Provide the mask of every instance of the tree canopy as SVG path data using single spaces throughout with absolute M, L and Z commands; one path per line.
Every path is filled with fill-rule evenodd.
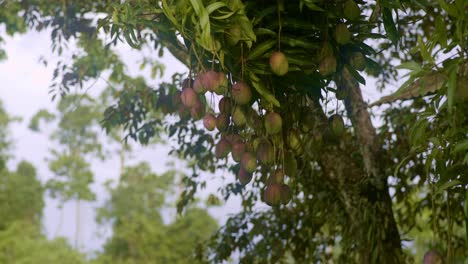
M 179 143 L 173 153 L 189 161 L 193 173 L 183 178 L 185 189 L 181 195 L 178 208 L 182 210 L 206 184 L 200 176 L 204 171 L 215 173 L 228 169 L 239 181 L 226 183 L 219 191 L 226 200 L 232 195 L 242 196 L 243 212 L 229 219 L 213 238 L 206 254 L 211 262 L 222 262 L 238 252 L 243 263 L 284 262 L 292 258 L 298 263 L 335 261 L 342 263 L 403 263 L 422 258 L 423 252 L 413 252 L 415 241 L 426 246 L 425 250 L 448 263 L 461 262 L 467 257 L 468 230 L 468 103 L 468 64 L 467 60 L 468 4 L 462 0 L 440 1 L 384 1 L 323 0 L 273 1 L 209 0 L 55 1 L 0 1 L 0 23 L 5 24 L 7 34 L 36 30 L 49 33 L 52 40 L 52 50 L 62 56 L 56 67 L 50 89 L 52 98 L 67 95 L 72 87 L 86 88 L 90 80 L 103 77 L 115 93 L 103 114 L 101 125 L 109 134 L 114 129 L 124 129 L 125 137 L 146 144 L 165 133 Z M 187 66 L 187 71 L 173 76 L 172 82 L 152 85 L 145 78 L 132 76 L 113 48 L 123 44 L 142 52 L 141 70 L 149 66 L 154 78 L 163 68 L 156 58 L 167 51 Z M 363 85 L 375 81 L 375 91 L 385 91 L 390 84 L 400 86 L 396 92 L 369 105 L 363 98 Z M 420 230 L 432 233 L 430 240 L 418 241 Z M 257 205 L 263 202 L 273 207 L 268 210 L 258 210 Z M 371 115 L 377 115 L 382 124 L 374 127 Z M 372 106 L 388 104 L 383 111 L 373 111 Z M 71 45 L 76 46 L 69 57 L 64 51 Z M 148 57 L 143 51 L 152 51 Z

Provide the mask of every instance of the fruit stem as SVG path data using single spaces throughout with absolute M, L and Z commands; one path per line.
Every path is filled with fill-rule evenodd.
M 282 0 L 278 0 L 277 3 L 277 7 L 278 25 L 278 51 L 282 50 L 281 49 L 281 33 L 282 29 L 281 16 L 281 5 L 280 1 Z
M 195 49 L 194 45 L 192 45 L 192 49 L 196 58 L 198 62 L 198 66 L 199 65 L 202 67 L 203 71 L 205 70 L 204 66 L 199 56 L 198 55 L 198 54 Z
M 241 78 L 243 81 L 244 77 L 244 60 L 243 47 L 243 43 L 241 43 Z

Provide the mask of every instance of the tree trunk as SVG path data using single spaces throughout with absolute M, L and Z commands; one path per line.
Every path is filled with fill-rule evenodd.
M 360 89 L 353 79 L 345 74 L 343 78 L 336 82 L 344 87 L 349 92 L 345 102 L 347 112 L 353 124 L 354 134 L 359 144 L 359 150 L 362 160 L 357 160 L 350 155 L 350 142 L 342 142 L 338 144 L 326 144 L 319 157 L 319 162 L 331 184 L 335 189 L 348 217 L 349 227 L 343 235 L 346 241 L 351 242 L 345 249 L 348 255 L 354 255 L 359 263 L 389 263 L 403 263 L 400 237 L 397 225 L 393 215 L 391 198 L 389 194 L 386 176 L 378 161 L 381 154 L 381 147 L 378 142 L 375 129 L 372 124 L 369 113 L 363 101 Z M 328 121 L 321 107 L 315 106 L 313 110 L 323 123 Z
M 373 125 L 358 83 L 345 68 L 336 83 L 347 92 L 345 103 L 347 114 L 353 124 L 354 132 L 359 144 L 364 167 L 350 183 L 355 185 L 350 189 L 347 181 L 349 168 L 344 168 L 341 172 L 345 180 L 341 182 L 342 199 L 348 202 L 348 213 L 351 217 L 352 222 L 356 229 L 354 234 L 358 234 L 359 241 L 360 263 L 402 263 L 402 257 L 401 242 L 397 225 L 393 214 L 392 203 L 388 188 L 387 177 L 379 160 L 382 160 L 382 147 L 379 143 L 376 135 L 376 131 Z M 351 161 L 347 161 L 345 165 L 351 166 Z

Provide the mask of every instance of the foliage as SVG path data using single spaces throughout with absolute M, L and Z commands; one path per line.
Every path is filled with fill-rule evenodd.
M 109 83 L 117 89 L 115 101 L 104 112 L 103 126 L 110 132 L 115 126 L 124 128 L 128 137 L 145 144 L 165 131 L 180 143 L 175 153 L 189 161 L 193 173 L 182 180 L 186 186 L 179 204 L 181 210 L 205 184 L 199 175 L 203 171 L 218 172 L 226 168 L 235 173 L 247 169 L 246 162 L 238 164 L 213 153 L 215 144 L 238 136 L 249 152 L 255 152 L 258 141 L 267 140 L 272 146 L 272 160 L 256 167 L 252 183 L 245 186 L 239 182 L 227 184 L 220 189 L 226 200 L 232 195 L 241 195 L 244 212 L 230 219 L 210 246 L 212 261 L 222 262 L 239 250 L 243 262 L 273 262 L 290 257 L 303 262 L 317 261 L 328 258 L 347 263 L 399 263 L 412 261 L 411 252 L 402 250 L 402 239 L 415 239 L 409 235 L 419 228 L 432 232 L 448 263 L 455 262 L 466 257 L 467 232 L 464 238 L 454 233 L 464 225 L 468 228 L 468 216 L 461 208 L 467 204 L 466 101 L 468 15 L 466 1 L 333 1 L 311 0 L 292 1 L 188 0 L 177 1 L 136 0 L 122 2 L 92 1 L 75 1 L 71 3 L 23 1 L 24 21 L 31 29 L 51 28 L 54 49 L 60 56 L 67 41 L 76 37 L 84 55 L 75 57 L 71 66 L 59 63 L 54 79 L 62 77 L 61 81 L 52 85 L 52 93 L 65 94 L 73 84 L 82 88 L 86 80 L 96 78 L 106 70 L 110 70 Z M 164 47 L 188 67 L 188 73 L 175 75 L 172 82 L 153 88 L 142 78 L 130 78 L 123 65 L 109 49 L 123 41 L 136 50 L 148 48 L 161 53 Z M 366 75 L 377 76 L 381 88 L 399 78 L 396 66 L 409 71 L 407 80 L 395 94 L 378 102 L 384 103 L 413 98 L 410 103 L 390 107 L 381 115 L 385 123 L 376 131 L 358 85 L 366 83 Z M 288 170 L 285 182 L 290 190 L 292 202 L 261 212 L 254 210 L 275 169 Z M 236 108 L 241 108 L 247 118 L 246 126 L 228 110 L 227 129 L 219 126 L 217 132 L 206 132 L 196 121 L 206 112 L 218 112 L 215 94 L 229 97 Z M 289 66 L 286 75 L 278 76 L 270 69 L 270 55 L 278 51 L 285 53 Z M 264 123 L 269 112 L 278 113 L 282 119 L 281 133 L 271 133 Z M 189 101 L 178 95 L 182 89 L 195 88 L 198 80 L 201 93 Z M 333 114 L 345 115 L 346 129 L 327 119 Z M 416 220 L 429 210 L 431 227 Z M 236 95 L 239 83 L 249 87 L 251 94 Z M 0 17 L 3 24 L 13 20 L 10 15 Z M 103 14 L 96 21 L 86 18 L 96 13 Z M 329 246 L 336 249 L 331 256 L 324 250 Z M 63 142 L 74 143 L 73 138 L 63 137 Z M 138 219 L 142 227 L 148 225 L 146 220 Z M 180 118 L 163 118 L 178 113 Z M 223 80 L 213 79 L 213 71 Z M 194 101 L 202 105 L 196 110 Z M 214 93 L 205 96 L 206 89 Z M 342 99 L 345 109 L 339 108 Z M 303 232 L 294 233 L 296 227 Z
M 41 223 L 44 205 L 44 188 L 37 176 L 35 167 L 27 161 L 20 161 L 17 166 L 16 171 L 11 171 L 6 167 L 0 169 L 0 215 L 2 216 L 0 220 L 0 263 L 19 263 L 23 264 L 36 263 L 85 263 L 85 256 L 70 248 L 64 239 L 56 239 L 50 242 L 41 232 Z M 0 127 L 4 137 L 1 138 L 8 138 L 8 121 L 12 119 L 2 110 L 2 119 L 6 122 L 1 122 Z M 7 150 L 7 145 L 0 145 L 0 152 Z
M 3 169 L 9 156 L 8 155 L 8 151 L 11 144 L 9 137 L 8 130 L 8 126 L 11 121 L 12 121 L 11 118 L 5 110 L 2 102 L 0 105 L 0 170 Z
M 31 120 L 29 126 L 33 131 L 39 131 L 39 124 L 41 120 L 52 122 L 56 117 L 58 120 L 58 128 L 50 137 L 64 147 L 51 150 L 52 158 L 49 164 L 50 170 L 58 177 L 49 180 L 46 187 L 50 190 L 53 197 L 60 197 L 63 202 L 73 199 L 84 200 L 93 200 L 95 195 L 92 192 L 89 185 L 93 182 L 93 174 L 91 170 L 89 161 L 85 159 L 87 154 L 93 157 L 103 157 L 101 146 L 99 143 L 99 132 L 96 128 L 98 114 L 96 105 L 93 99 L 86 95 L 82 95 L 76 94 L 61 98 L 57 106 L 58 113 L 57 116 L 45 110 L 40 110 Z
M 41 183 L 37 178 L 35 169 L 30 163 L 23 161 L 18 164 L 16 172 L 10 172 L 6 169 L 0 170 L 0 189 L 2 190 L 0 193 L 0 215 L 2 215 L 0 222 L 0 230 L 6 229 L 12 222 L 20 220 L 30 223 L 32 225 L 39 226 L 42 214 L 42 210 L 44 206 L 43 193 L 43 187 Z
M 217 224 L 205 210 L 194 208 L 189 210 L 169 225 L 165 225 L 162 218 L 161 211 L 165 206 L 165 198 L 169 193 L 171 184 L 174 180 L 174 172 L 170 171 L 162 175 L 157 175 L 151 172 L 149 165 L 144 162 L 132 167 L 128 167 L 122 175 L 117 186 L 112 188 L 109 183 L 108 188 L 111 195 L 105 206 L 101 208 L 98 218 L 100 223 L 110 222 L 113 227 L 113 234 L 104 247 L 104 253 L 97 259 L 103 263 L 148 263 L 155 260 L 165 263 L 186 263 L 193 262 L 194 246 L 207 240 L 216 228 Z
M 47 239 L 41 230 L 42 211 L 44 206 L 44 192 L 45 188 L 37 178 L 36 170 L 30 163 L 23 161 L 18 164 L 16 171 L 10 171 L 6 168 L 0 169 L 0 215 L 0 263 L 77 263 L 150 263 L 156 260 L 171 263 L 186 263 L 195 261 L 195 256 L 204 257 L 203 244 L 217 228 L 217 222 L 203 209 L 194 207 L 167 224 L 163 223 L 162 210 L 167 209 L 167 200 L 172 194 L 174 177 L 179 175 L 174 170 L 160 175 L 153 174 L 148 163 L 141 163 L 132 167 L 127 167 L 121 177 L 117 186 L 113 187 L 110 182 L 107 186 L 111 198 L 99 211 L 98 220 L 102 225 L 112 225 L 112 236 L 104 246 L 104 251 L 99 253 L 92 259 L 86 258 L 84 254 L 72 248 L 64 238 Z M 56 164 L 64 164 L 72 169 L 63 171 L 63 175 L 75 175 L 66 173 L 73 171 L 92 174 L 92 170 L 76 167 L 84 162 L 80 157 L 67 160 L 63 157 L 50 163 L 52 167 Z M 35 120 L 37 129 L 42 118 L 52 122 L 52 115 L 45 111 L 40 111 Z M 75 115 L 68 118 L 66 124 L 81 124 L 86 117 Z M 70 184 L 70 190 L 85 190 L 88 185 L 78 186 Z
M 13 223 L 5 230 L 0 230 L 0 262 L 8 264 L 13 263 L 23 264 L 42 263 L 59 263 L 82 264 L 87 263 L 84 255 L 72 249 L 63 238 L 50 241 L 41 233 L 38 227 L 27 222 L 21 221 L 17 221 Z

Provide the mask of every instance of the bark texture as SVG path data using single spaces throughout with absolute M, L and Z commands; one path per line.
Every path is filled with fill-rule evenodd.
M 343 194 L 341 198 L 345 200 L 350 220 L 355 226 L 360 241 L 359 250 L 362 263 L 402 263 L 401 242 L 396 222 L 393 214 L 392 203 L 388 188 L 387 178 L 379 160 L 381 160 L 382 150 L 377 138 L 376 131 L 372 123 L 368 109 L 363 99 L 359 85 L 345 68 L 337 81 L 338 85 L 347 92 L 345 103 L 347 114 L 353 125 L 354 133 L 359 143 L 364 167 L 361 173 L 356 172 L 359 168 L 347 168 L 358 165 L 342 156 L 345 161 L 341 173 L 340 188 Z M 333 164 L 334 155 L 324 155 L 324 168 L 330 167 L 325 164 Z M 353 171 L 353 178 L 350 183 L 349 171 Z

